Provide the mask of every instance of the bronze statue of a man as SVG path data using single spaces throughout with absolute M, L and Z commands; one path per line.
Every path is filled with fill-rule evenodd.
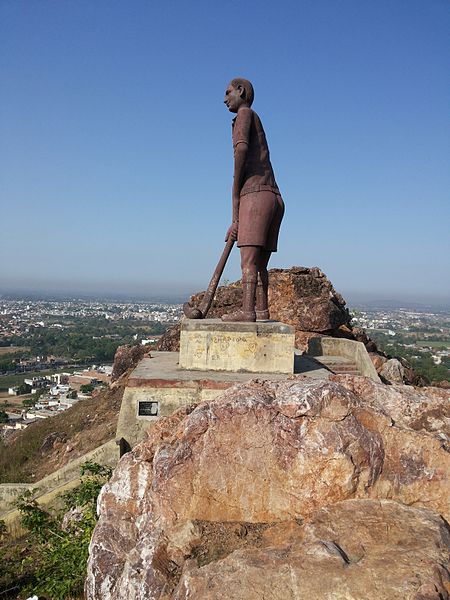
M 254 97 L 253 85 L 247 79 L 237 78 L 231 81 L 226 90 L 224 101 L 229 111 L 238 115 L 233 119 L 232 136 L 234 155 L 234 176 L 232 192 L 232 223 L 226 234 L 226 242 L 229 238 L 236 240 L 241 254 L 243 297 L 242 309 L 223 316 L 223 321 L 251 321 L 269 319 L 268 300 L 268 274 L 267 267 L 272 252 L 276 252 L 279 231 L 284 212 L 284 204 L 276 183 L 270 160 L 268 147 L 263 127 L 258 115 L 251 109 Z

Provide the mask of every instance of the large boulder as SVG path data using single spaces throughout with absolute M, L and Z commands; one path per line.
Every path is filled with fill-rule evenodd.
M 307 332 L 309 337 L 322 333 L 334 333 L 355 339 L 350 323 L 351 318 L 343 298 L 334 288 L 324 273 L 319 268 L 293 267 L 289 269 L 270 269 L 269 274 L 269 306 L 272 319 L 281 321 L 291 325 L 295 328 L 297 335 L 297 348 L 306 349 L 301 332 Z M 241 307 L 242 301 L 242 289 L 239 281 L 226 286 L 219 287 L 207 317 L 212 318 L 218 318 Z M 174 351 L 179 351 L 179 325 L 174 325 L 160 340 L 157 350 Z M 191 296 L 190 301 L 193 306 L 199 306 L 203 297 L 204 291 Z M 340 326 L 344 328 L 346 333 L 339 333 Z
M 445 537 L 443 523 L 435 512 L 450 517 L 448 504 L 450 457 L 437 433 L 424 427 L 411 428 L 409 421 L 398 419 L 402 395 L 378 401 L 366 402 L 355 378 L 339 382 L 294 377 L 284 381 L 253 381 L 230 389 L 213 401 L 184 407 L 153 425 L 144 441 L 121 459 L 110 483 L 103 488 L 99 501 L 100 518 L 91 543 L 86 593 L 90 600 L 159 598 L 165 600 L 196 598 L 300 598 L 428 599 L 448 596 L 430 595 L 432 586 L 442 594 L 444 573 L 440 568 Z M 411 400 L 417 421 L 420 417 L 420 402 Z M 362 580 L 367 580 L 368 594 L 363 594 Z M 385 575 L 390 560 L 398 563 Z M 378 388 L 368 388 L 374 399 Z M 347 585 L 353 595 L 343 595 Z M 421 506 L 436 512 L 420 511 Z
M 272 318 L 294 326 L 296 330 L 323 333 L 332 332 L 345 324 L 349 325 L 351 318 L 341 295 L 337 293 L 324 273 L 318 268 L 293 267 L 289 269 L 272 269 L 270 273 L 269 304 Z
M 405 368 L 399 360 L 395 358 L 391 358 L 384 362 L 379 371 L 379 374 L 382 378 L 390 383 L 403 383 L 405 378 Z

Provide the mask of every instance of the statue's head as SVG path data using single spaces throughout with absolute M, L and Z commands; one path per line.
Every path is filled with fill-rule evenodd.
M 243 78 L 236 78 L 231 81 L 226 90 L 225 95 L 224 102 L 227 106 L 230 112 L 237 113 L 240 106 L 244 105 L 249 107 L 252 105 L 254 98 L 254 90 L 251 82 Z

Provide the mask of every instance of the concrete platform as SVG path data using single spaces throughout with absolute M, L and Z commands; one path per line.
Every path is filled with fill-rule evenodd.
M 143 359 L 130 375 L 124 394 L 119 415 L 116 438 L 123 439 L 125 444 L 132 447 L 142 439 L 145 429 L 161 416 L 168 416 L 181 406 L 212 399 L 231 386 L 254 379 L 285 379 L 290 375 L 277 373 L 251 373 L 239 372 L 235 373 L 218 371 L 187 370 L 179 368 L 179 352 L 152 352 L 152 357 Z M 327 379 L 331 373 L 313 358 L 293 353 L 294 374 L 301 374 L 320 379 Z
M 224 322 L 219 319 L 207 319 L 203 320 L 183 319 L 181 323 L 180 338 L 180 353 L 179 362 L 180 368 L 191 370 L 221 371 L 259 373 L 275 373 L 292 374 L 294 370 L 294 347 L 295 339 L 293 327 L 277 321 L 245 322 Z

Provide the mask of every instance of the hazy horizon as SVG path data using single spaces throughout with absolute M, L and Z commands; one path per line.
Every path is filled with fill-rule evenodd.
M 71 284 L 71 286 L 60 286 L 56 283 L 52 285 L 36 286 L 10 286 L 0 285 L 0 299 L 8 297 L 43 299 L 53 298 L 62 300 L 73 299 L 87 300 L 96 299 L 124 302 L 129 301 L 155 301 L 181 303 L 188 300 L 191 295 L 206 289 L 207 283 L 203 286 L 172 286 L 156 285 L 125 290 L 114 285 L 101 287 Z M 430 307 L 450 310 L 450 297 L 443 295 L 409 295 L 397 292 L 386 292 L 362 290 L 342 289 L 333 284 L 336 291 L 342 295 L 348 306 L 365 305 L 381 306 L 385 305 L 401 307 L 403 305 L 407 306 Z M 219 285 L 225 285 L 223 279 Z

